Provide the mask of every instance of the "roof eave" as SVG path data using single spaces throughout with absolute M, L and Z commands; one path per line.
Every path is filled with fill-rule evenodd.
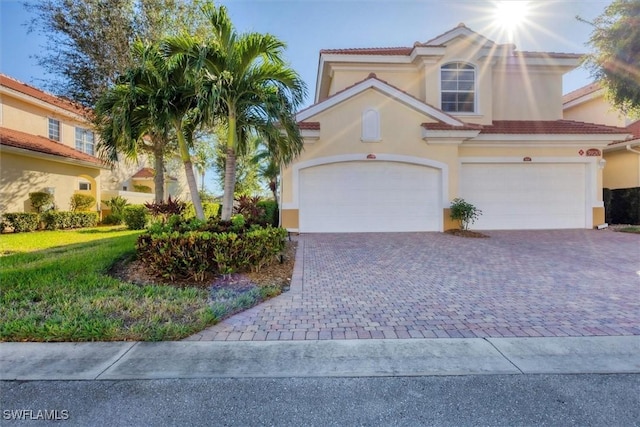
M 97 169 L 110 170 L 109 166 L 105 164 L 100 164 L 88 161 L 57 155 L 21 148 L 3 144 L 0 144 L 0 151 L 27 156 L 29 157 L 43 159 L 62 163 L 75 165 Z

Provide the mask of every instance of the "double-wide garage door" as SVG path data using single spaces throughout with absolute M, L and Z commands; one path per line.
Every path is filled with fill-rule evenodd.
M 437 169 L 425 166 L 391 161 L 352 161 L 322 165 L 299 170 L 299 227 L 301 232 L 358 232 L 439 231 L 442 223 L 441 171 Z
M 482 214 L 472 228 L 479 229 L 541 229 L 586 228 L 586 165 L 582 163 L 557 164 L 547 163 L 526 164 L 518 163 L 507 164 L 493 163 L 491 164 L 463 164 L 461 168 L 460 194 L 463 198 L 482 210 Z

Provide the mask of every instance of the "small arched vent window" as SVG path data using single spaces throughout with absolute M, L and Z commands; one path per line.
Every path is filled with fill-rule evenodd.
M 441 109 L 446 112 L 461 113 L 475 113 L 476 84 L 476 71 L 473 66 L 465 63 L 456 62 L 443 65 L 441 68 Z
M 371 108 L 366 110 L 362 114 L 362 131 L 361 140 L 364 142 L 378 142 L 381 140 L 380 127 L 380 120 L 378 111 Z

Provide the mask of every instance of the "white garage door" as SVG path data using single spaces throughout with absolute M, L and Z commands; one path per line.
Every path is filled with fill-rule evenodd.
M 586 220 L 586 164 L 463 164 L 461 172 L 461 197 L 473 204 L 483 212 L 479 219 L 470 227 L 477 229 L 542 229 L 585 228 Z
M 440 170 L 423 166 L 404 163 L 380 161 L 358 162 L 354 161 L 328 164 L 300 170 L 299 180 L 299 218 L 300 232 L 370 232 L 393 231 L 439 231 L 442 223 L 441 192 Z

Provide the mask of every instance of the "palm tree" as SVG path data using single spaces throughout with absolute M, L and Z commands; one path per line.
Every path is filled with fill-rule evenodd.
M 157 44 L 135 41 L 131 49 L 137 65 L 129 69 L 119 83 L 102 97 L 96 108 L 98 125 L 103 143 L 102 149 L 113 157 L 116 149 L 134 157 L 138 148 L 143 147 L 147 136 L 155 147 L 155 142 L 167 144 L 170 136 L 175 137 L 181 159 L 184 165 L 189 189 L 198 219 L 204 217 L 189 151 L 189 146 L 194 127 L 192 119 L 196 111 L 193 83 L 183 72 L 183 66 L 177 61 L 168 62 L 161 53 Z M 159 166 L 160 149 L 156 156 L 156 191 L 164 185 L 163 167 Z
M 278 147 L 281 160 L 286 164 L 302 151 L 303 142 L 293 113 L 303 100 L 306 93 L 306 86 L 297 73 L 285 64 L 282 54 L 285 44 L 272 35 L 255 33 L 237 34 L 223 5 L 217 9 L 211 2 L 203 5 L 203 12 L 211 24 L 211 38 L 202 40 L 192 36 L 184 35 L 167 39 L 164 45 L 166 55 L 184 64 L 187 72 L 195 76 L 200 110 L 203 114 L 202 119 L 210 125 L 222 122 L 228 130 L 226 154 L 222 220 L 228 220 L 232 214 L 236 174 L 236 154 L 244 152 L 251 133 L 267 137 L 271 145 Z
M 148 99 L 138 85 L 141 81 L 145 80 L 144 74 L 150 72 L 142 62 L 138 67 L 130 68 L 127 73 L 120 77 L 114 86 L 103 93 L 97 102 L 95 109 L 94 123 L 100 136 L 98 146 L 98 150 L 102 158 L 111 163 L 118 162 L 120 153 L 124 155 L 127 160 L 136 160 L 140 151 L 145 152 L 153 155 L 155 172 L 154 181 L 156 202 L 161 203 L 164 199 L 164 157 L 169 148 L 168 128 L 160 123 L 154 112 Z

